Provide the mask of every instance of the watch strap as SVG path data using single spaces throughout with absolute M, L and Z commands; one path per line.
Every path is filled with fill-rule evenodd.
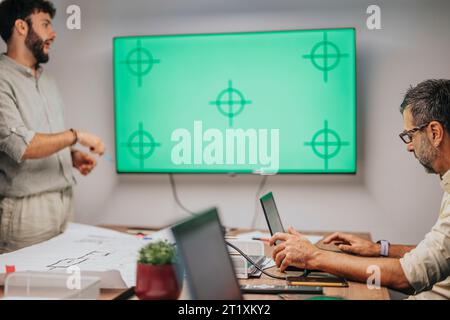
M 380 240 L 376 242 L 379 244 L 380 244 L 380 256 L 384 257 L 388 257 L 389 255 L 389 249 L 390 243 L 388 241 L 384 240 Z

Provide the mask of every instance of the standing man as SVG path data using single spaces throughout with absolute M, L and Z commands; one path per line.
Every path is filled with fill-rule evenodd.
M 55 83 L 42 68 L 41 64 L 48 62 L 50 48 L 56 37 L 51 23 L 56 11 L 52 3 L 45 0 L 4 0 L 0 5 L 0 35 L 7 45 L 7 52 L 0 55 L 0 254 L 20 249 L 49 239 L 63 232 L 73 213 L 72 187 L 75 183 L 72 171 L 72 166 L 87 176 L 96 165 L 96 160 L 90 155 L 72 148 L 77 143 L 89 148 L 92 153 L 103 155 L 105 147 L 101 140 L 94 135 L 72 129 L 66 130 L 64 124 L 63 104 Z
M 415 294 L 409 298 L 422 299 L 450 299 L 450 80 L 428 80 L 408 90 L 400 109 L 403 115 L 405 129 L 399 136 L 407 146 L 407 151 L 412 152 L 428 173 L 439 174 L 444 194 L 438 219 L 432 229 L 417 246 L 391 245 L 386 241 L 375 243 L 350 235 L 337 233 L 325 238 L 324 243 L 338 241 L 340 249 L 353 255 L 342 254 L 320 250 L 291 227 L 288 234 L 275 234 L 270 241 L 272 246 L 278 240 L 285 241 L 275 247 L 273 256 L 282 272 L 290 265 L 310 269 L 317 269 L 357 281 L 366 282 L 368 275 L 366 271 L 369 266 L 379 266 L 381 277 L 381 284 L 402 291 Z M 408 186 L 413 189 L 421 186 Z

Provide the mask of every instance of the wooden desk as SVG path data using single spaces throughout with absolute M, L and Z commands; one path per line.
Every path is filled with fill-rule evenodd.
M 390 299 L 389 293 L 387 288 L 383 287 L 379 289 L 369 290 L 365 283 L 361 283 L 349 281 L 349 287 L 345 288 L 324 288 L 324 295 L 332 297 L 340 297 L 351 300 L 386 300 Z M 261 294 L 245 294 L 243 299 L 254 300 L 279 300 L 283 299 L 288 300 L 304 300 L 313 296 L 294 294 L 269 294 L 265 295 Z M 262 274 L 260 278 L 250 279 L 241 279 L 238 281 L 242 284 L 285 284 L 285 280 L 274 279 Z M 121 232 L 126 232 L 130 229 L 125 226 L 118 226 L 104 225 L 103 227 L 109 228 Z M 252 231 L 247 229 L 233 229 L 226 234 L 232 237 L 241 233 Z M 151 233 L 156 230 L 148 228 L 150 229 L 136 227 L 131 228 L 133 232 L 141 231 Z M 325 232 L 313 232 L 302 232 L 307 235 L 320 235 L 324 236 L 330 233 Z M 371 240 L 371 235 L 368 233 L 352 233 L 352 234 Z M 279 275 L 286 275 L 278 271 L 277 267 L 267 269 L 268 272 Z M 267 256 L 271 256 L 272 250 L 268 245 L 265 245 L 265 253 Z M 319 246 L 328 249 L 335 249 L 334 245 L 325 245 L 319 242 Z M 181 298 L 186 297 L 185 292 L 183 292 Z
M 349 288 L 324 288 L 324 296 L 339 297 L 351 300 L 386 300 L 390 299 L 388 290 L 384 287 L 379 289 L 369 290 L 365 283 L 349 282 Z M 243 299 L 250 300 L 304 300 L 313 296 L 294 294 L 245 294 Z M 240 284 L 285 284 L 284 280 L 273 279 L 263 274 L 260 278 L 250 279 L 239 279 Z M 112 300 L 121 294 L 126 290 L 116 289 L 101 289 L 100 300 Z M 131 228 L 124 226 L 119 226 L 103 225 L 103 227 L 122 232 L 128 232 Z M 143 231 L 147 233 L 151 233 L 155 231 L 154 229 L 141 228 L 137 227 L 131 230 L 132 233 Z M 231 236 L 250 231 L 241 229 L 242 230 L 233 230 L 227 234 Z M 284 275 L 275 267 L 266 270 L 273 274 Z M 371 236 L 367 233 L 352 233 L 370 240 Z M 329 234 L 322 232 L 304 232 L 304 234 L 324 235 Z M 271 257 L 271 249 L 267 244 L 265 247 L 266 255 Z M 181 300 L 186 297 L 186 288 L 181 296 Z M 0 287 L 0 297 L 3 297 L 3 287 Z

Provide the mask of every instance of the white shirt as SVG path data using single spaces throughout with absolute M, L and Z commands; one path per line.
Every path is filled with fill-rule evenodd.
M 406 254 L 400 261 L 402 267 L 406 277 L 411 285 L 415 290 L 415 295 L 410 297 L 410 299 L 450 299 L 450 169 L 442 178 L 441 185 L 445 192 L 442 201 L 439 217 L 432 229 L 419 244 L 415 249 Z
M 3 54 L 0 54 L 0 197 L 24 197 L 39 194 L 46 192 L 63 190 L 75 184 L 72 167 L 72 160 L 69 147 L 43 159 L 21 161 L 22 157 L 37 132 L 50 134 L 65 131 L 63 104 L 55 83 L 42 69 L 38 70 L 39 77 L 35 78 L 31 69 L 19 64 L 14 60 Z

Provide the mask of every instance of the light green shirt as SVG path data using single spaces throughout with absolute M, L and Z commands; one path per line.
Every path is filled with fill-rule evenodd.
M 39 77 L 35 78 L 31 69 L 19 64 L 14 60 L 3 54 L 0 58 L 0 196 L 7 197 L 23 197 L 50 191 L 61 190 L 71 186 L 75 183 L 72 170 L 72 161 L 69 147 L 45 159 L 21 161 L 23 155 L 36 133 L 58 133 L 66 130 L 64 124 L 63 104 L 54 81 L 39 68 L 38 73 Z
M 416 295 L 409 297 L 412 299 L 450 299 L 450 170 L 442 177 L 441 186 L 445 191 L 441 205 L 439 217 L 432 229 L 419 244 L 415 249 L 406 254 L 400 261 L 402 267 L 406 277 L 411 285 L 416 290 Z

